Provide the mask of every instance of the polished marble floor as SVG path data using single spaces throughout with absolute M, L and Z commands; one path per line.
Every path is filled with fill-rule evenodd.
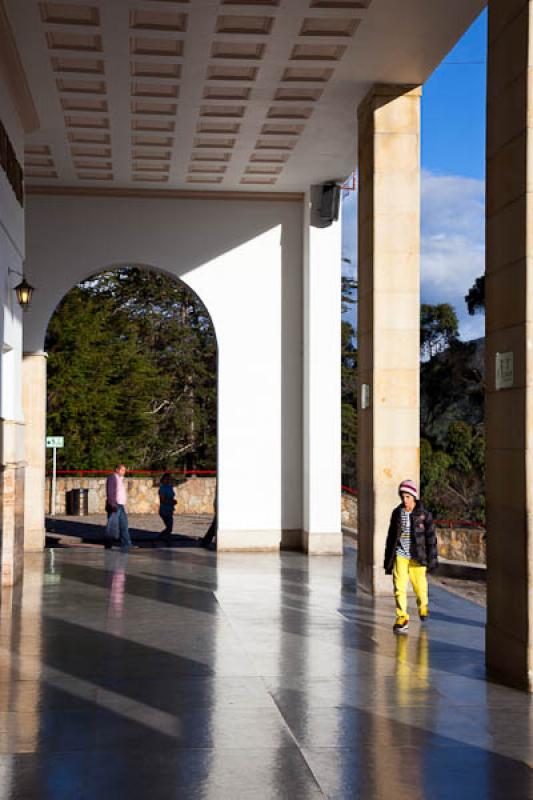
M 0 612 L 0 799 L 23 800 L 197 800 L 313 800 L 317 798 L 389 800 L 526 800 L 533 797 L 533 703 L 527 695 L 489 683 L 483 667 L 484 609 L 434 586 L 432 590 L 432 618 L 426 631 L 414 621 L 408 636 L 396 637 L 391 632 L 393 603 L 387 598 L 375 603 L 354 591 L 355 554 L 348 544 L 344 559 L 287 554 L 217 554 L 197 549 L 131 551 L 128 555 L 96 548 L 58 549 L 28 559 L 23 586 L 3 594 Z

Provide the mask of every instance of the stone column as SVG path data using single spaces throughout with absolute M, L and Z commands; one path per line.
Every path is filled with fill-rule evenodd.
M 525 0 L 489 0 L 489 44 L 487 134 L 487 169 L 486 332 L 486 478 L 488 583 L 486 645 L 486 658 L 489 671 L 504 682 L 533 692 L 533 194 L 533 4 Z
M 25 421 L 25 441 L 26 479 L 24 515 L 25 519 L 24 546 L 25 551 L 39 551 L 44 548 L 45 540 L 45 479 L 46 457 L 45 441 L 46 433 L 46 354 L 42 352 L 24 354 L 22 366 L 22 387 L 23 409 Z
M 340 377 L 341 320 L 340 313 L 341 291 L 341 242 L 340 220 L 319 228 L 313 208 L 318 201 L 319 187 L 306 199 L 304 215 L 304 418 L 303 477 L 303 550 L 310 554 L 342 554 L 341 509 L 341 382 Z
M 16 421 L 0 419 L 0 583 L 2 587 L 12 586 L 21 578 L 23 570 L 24 509 L 24 480 L 23 441 L 24 425 Z
M 374 87 L 358 110 L 358 143 L 359 196 L 358 215 L 358 410 L 358 584 L 363 590 L 375 593 L 390 593 L 391 585 L 382 568 L 385 541 L 391 511 L 398 503 L 397 486 L 403 478 L 419 479 L 419 327 L 420 309 L 419 284 L 420 203 L 420 87 L 378 85 Z

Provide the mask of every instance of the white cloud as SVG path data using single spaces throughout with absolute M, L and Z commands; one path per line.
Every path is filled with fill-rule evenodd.
M 357 193 L 354 191 L 342 191 L 341 213 L 342 227 L 342 257 L 349 260 L 350 264 L 343 262 L 343 272 L 346 274 L 354 274 L 357 256 Z
M 422 173 L 421 191 L 421 292 L 422 302 L 433 303 L 449 303 L 455 307 L 460 323 L 460 332 L 463 339 L 477 338 L 484 335 L 484 314 L 478 314 L 472 317 L 468 313 L 464 298 L 477 277 L 483 274 L 485 269 L 485 185 L 483 181 L 461 176 L 440 175 L 426 171 Z M 357 213 L 356 193 L 346 193 L 342 205 L 343 245 L 343 256 L 356 263 Z M 344 272 L 351 272 L 351 268 L 343 263 Z
M 421 292 L 423 302 L 434 303 L 448 302 L 454 306 L 460 320 L 462 338 L 468 339 L 483 335 L 484 319 L 482 315 L 469 317 L 463 298 L 477 277 L 484 273 L 485 265 L 485 187 L 483 181 L 459 176 L 436 175 L 425 171 L 422 176 L 422 228 L 421 251 Z

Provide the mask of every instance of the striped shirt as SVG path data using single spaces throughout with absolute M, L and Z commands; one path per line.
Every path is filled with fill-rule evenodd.
M 411 559 L 411 514 L 402 508 L 400 513 L 401 515 L 401 531 L 396 550 L 396 555 L 404 558 Z

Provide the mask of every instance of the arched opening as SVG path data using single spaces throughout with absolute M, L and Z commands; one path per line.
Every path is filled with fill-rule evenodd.
M 54 199 L 33 197 L 28 207 L 30 237 L 27 276 L 37 288 L 36 299 L 24 320 L 25 384 L 31 397 L 25 405 L 25 441 L 35 448 L 28 459 L 31 475 L 25 497 L 25 549 L 40 550 L 43 542 L 43 513 L 33 519 L 34 509 L 44 506 L 45 487 L 37 484 L 44 474 L 44 415 L 46 359 L 43 353 L 46 327 L 58 302 L 74 285 L 102 269 L 133 264 L 158 268 L 185 281 L 204 302 L 215 327 L 218 345 L 218 550 L 278 550 L 282 541 L 298 548 L 302 542 L 303 512 L 303 442 L 307 434 L 302 423 L 303 361 L 303 255 L 301 202 L 231 203 L 217 200 L 200 205 L 190 198 L 139 198 L 59 197 Z M 322 522 L 321 530 L 331 531 L 332 526 Z M 337 499 L 340 479 L 333 482 Z M 33 400 L 43 411 L 33 413 Z M 197 224 L 200 207 L 202 211 L 202 225 Z M 325 459 L 317 459 L 322 473 Z M 43 419 L 42 429 L 32 422 Z
M 47 399 L 47 436 L 63 436 L 65 446 L 57 450 L 57 480 L 53 482 L 52 449 L 47 450 L 46 506 L 50 543 L 69 541 L 69 534 L 81 533 L 84 541 L 102 542 L 105 530 L 106 478 L 118 462 L 127 466 L 128 510 L 133 543 L 142 546 L 196 544 L 209 530 L 214 534 L 213 520 L 216 501 L 217 445 L 217 340 L 210 314 L 196 293 L 183 281 L 163 271 L 141 265 L 119 265 L 95 273 L 72 288 L 58 304 L 48 324 L 45 347 L 48 356 Z M 161 540 L 160 476 L 169 472 L 174 493 L 174 535 L 165 523 L 166 536 Z M 76 515 L 91 514 L 82 524 Z

